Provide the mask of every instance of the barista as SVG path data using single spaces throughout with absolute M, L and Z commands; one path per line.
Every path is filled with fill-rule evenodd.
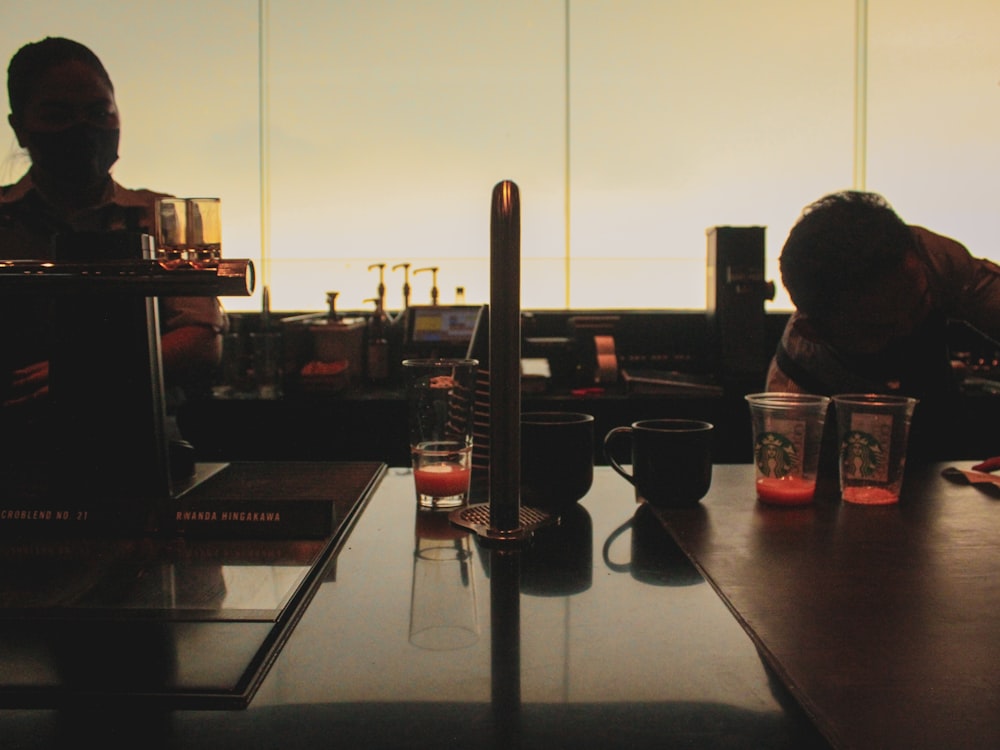
M 128 231 L 152 234 L 155 200 L 164 194 L 125 188 L 113 180 L 109 171 L 118 158 L 120 118 L 110 77 L 98 57 L 84 45 L 68 39 L 51 37 L 23 46 L 11 59 L 8 70 L 9 122 L 21 147 L 27 151 L 32 165 L 16 184 L 0 187 L 0 257 L 11 259 L 51 259 L 56 236 L 81 231 Z M 53 325 L 47 299 L 0 300 L 0 400 L 7 411 L 45 401 L 48 387 L 47 341 Z M 190 389 L 207 383 L 221 355 L 221 337 L 228 321 L 217 298 L 160 298 L 161 346 L 166 386 Z

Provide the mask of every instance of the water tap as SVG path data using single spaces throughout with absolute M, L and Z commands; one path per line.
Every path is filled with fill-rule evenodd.
M 415 269 L 413 272 L 414 275 L 424 272 L 430 271 L 432 275 L 432 285 L 430 294 L 431 296 L 431 304 L 436 306 L 438 303 L 439 291 L 437 285 L 437 273 L 439 269 L 438 267 L 429 267 L 425 268 Z

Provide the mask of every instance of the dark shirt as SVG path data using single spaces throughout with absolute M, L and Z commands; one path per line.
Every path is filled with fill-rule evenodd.
M 154 234 L 154 202 L 165 194 L 144 190 L 131 190 L 111 181 L 103 201 L 98 205 L 68 217 L 61 216 L 43 197 L 27 174 L 16 184 L 0 187 L 0 260 L 54 260 L 57 237 L 79 232 L 126 232 Z M 51 300 L 35 295 L 0 300 L 0 397 L 4 393 L 12 370 L 47 359 L 52 328 Z M 206 326 L 221 334 L 227 328 L 228 320 L 218 300 L 213 297 L 178 297 L 158 299 L 161 334 L 188 325 Z
M 953 390 L 945 331 L 948 320 L 963 320 L 991 337 L 1000 338 L 1000 267 L 988 260 L 973 257 L 965 247 L 956 241 L 919 227 L 911 227 L 917 242 L 918 254 L 925 266 L 932 302 L 932 309 L 926 320 L 909 336 L 894 342 L 888 349 L 873 355 L 858 356 L 839 351 L 814 335 L 805 333 L 798 313 L 793 314 L 783 332 L 778 353 L 771 363 L 765 387 L 772 391 L 806 391 L 827 394 L 854 392 L 898 392 L 921 398 L 932 397 L 937 389 Z

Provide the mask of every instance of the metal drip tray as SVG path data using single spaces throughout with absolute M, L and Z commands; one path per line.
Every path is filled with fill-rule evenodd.
M 523 506 L 519 508 L 518 528 L 507 530 L 494 529 L 491 527 L 490 510 L 490 504 L 474 504 L 451 512 L 449 520 L 454 524 L 471 530 L 486 541 L 503 542 L 515 542 L 528 539 L 535 530 L 555 521 L 555 517 L 537 509 Z

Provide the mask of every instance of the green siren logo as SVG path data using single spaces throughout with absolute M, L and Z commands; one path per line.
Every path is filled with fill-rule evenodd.
M 771 432 L 764 432 L 758 438 L 755 445 L 755 463 L 762 477 L 783 478 L 791 474 L 799 462 L 799 456 L 795 445 L 782 434 Z
M 858 478 L 866 478 L 874 476 L 885 461 L 885 452 L 881 444 L 874 436 L 869 433 L 858 431 L 852 431 L 845 436 L 841 446 L 841 458 L 845 477 Z

